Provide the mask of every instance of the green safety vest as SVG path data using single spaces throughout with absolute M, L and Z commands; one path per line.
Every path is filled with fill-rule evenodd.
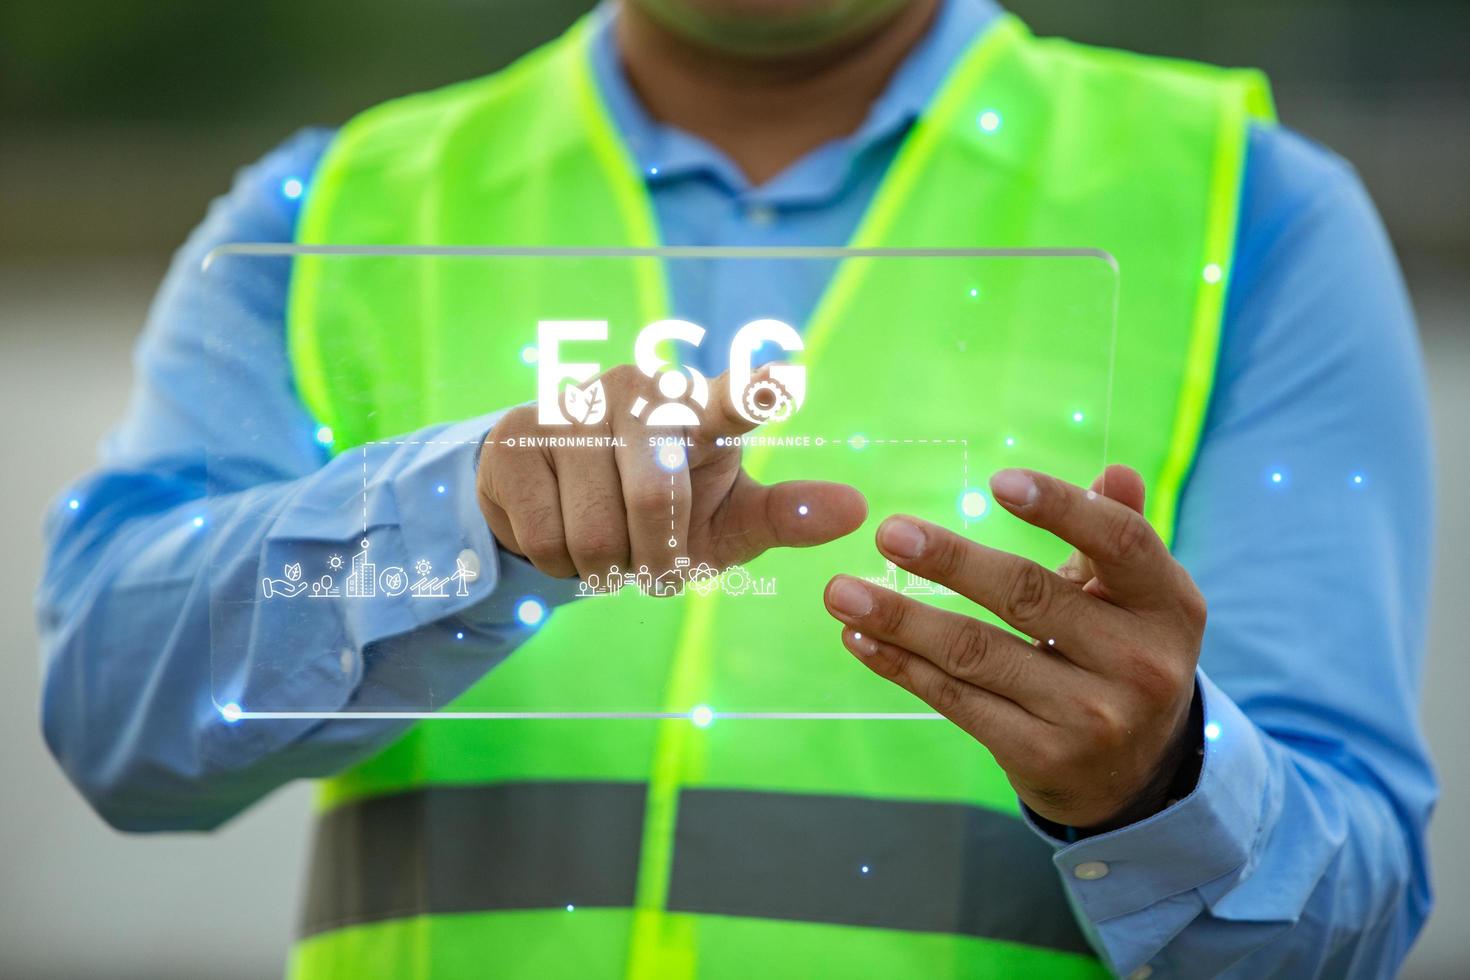
M 948 722 L 723 720 L 703 729 L 681 720 L 420 721 L 382 753 L 324 783 L 303 930 L 290 965 L 295 977 L 471 975 L 548 978 L 1095 976 L 1104 973 L 1071 910 L 1046 846 L 1021 822 L 1013 789 L 984 748 Z M 1094 247 L 1115 256 L 1122 276 L 1109 457 L 1138 468 L 1150 486 L 1149 518 L 1167 541 L 1200 434 L 1213 376 L 1250 119 L 1272 116 L 1262 76 L 1033 38 L 1015 18 L 1003 16 L 968 48 L 901 149 L 851 244 L 864 247 Z M 653 247 L 659 236 L 648 194 L 600 99 L 589 69 L 587 22 L 494 76 L 383 104 L 350 121 L 325 155 L 304 206 L 297 239 L 309 244 Z M 656 259 L 562 267 L 544 261 L 498 277 L 472 262 L 296 257 L 287 330 L 298 391 L 344 449 L 532 399 L 535 375 L 518 357 L 540 318 L 610 320 L 609 352 L 630 351 L 636 330 L 668 313 L 663 275 Z M 804 584 L 750 606 L 715 593 L 667 602 L 625 593 L 567 605 L 451 706 L 457 710 L 776 709 L 825 703 L 910 713 L 923 707 L 843 654 L 818 588 L 831 573 L 872 567 L 872 540 L 861 533 L 819 548 L 769 552 L 749 571 Z M 951 264 L 842 266 L 807 326 L 808 357 L 822 368 L 792 426 L 811 433 L 885 432 L 955 437 L 953 413 L 991 362 L 1054 375 L 1071 353 L 1047 344 L 1043 325 L 1005 318 L 964 351 L 930 324 L 953 321 L 942 306 L 969 292 Z M 761 480 L 807 477 L 853 482 L 867 493 L 875 517 L 902 510 L 913 494 L 956 491 L 951 464 L 915 454 L 747 452 L 747 467 Z M 1057 393 L 1014 385 L 987 393 L 996 421 L 964 419 L 964 435 L 1001 440 L 1006 427 L 1024 429 L 1032 462 L 1081 480 L 1095 475 L 1098 440 L 1060 413 Z M 1060 561 L 1067 548 L 999 511 L 982 526 L 988 544 Z M 925 372 L 883 370 L 895 345 L 878 332 L 904 331 L 904 354 Z M 1004 121 L 993 133 L 975 122 L 987 110 Z M 782 657 L 762 655 L 780 632 Z

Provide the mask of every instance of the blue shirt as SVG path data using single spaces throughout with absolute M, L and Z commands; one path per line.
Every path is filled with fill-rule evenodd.
M 1403 957 L 1430 908 L 1424 831 L 1436 791 L 1417 714 L 1431 544 L 1431 487 L 1424 384 L 1412 316 L 1387 238 L 1361 186 L 1346 163 L 1283 128 L 1253 129 L 1215 391 L 1198 458 L 1183 495 L 1175 550 L 1210 602 L 1199 678 L 1209 739 L 1198 787 L 1182 801 L 1138 824 L 1073 843 L 1047 838 L 1078 915 L 1102 954 L 1122 973 L 1148 964 L 1155 974 L 1388 976 Z M 227 721 L 211 698 L 209 581 L 252 585 L 291 548 L 350 554 L 363 531 L 361 456 L 330 457 L 293 388 L 283 334 L 287 265 L 271 276 L 201 276 L 201 256 L 225 241 L 291 241 L 298 196 L 332 134 L 305 132 L 242 173 L 177 256 L 152 309 L 137 355 L 137 385 L 128 414 L 103 445 L 99 469 L 63 493 L 46 521 L 48 562 L 38 601 L 45 653 L 43 727 L 51 749 L 92 804 L 114 825 L 130 829 L 212 828 L 288 780 L 331 774 L 382 749 L 408 722 L 382 719 Z M 467 549 L 482 559 L 470 596 L 448 600 L 425 622 L 388 614 L 378 604 L 288 603 L 293 615 L 214 624 L 245 657 L 219 684 L 239 704 L 290 704 L 325 711 L 422 707 L 422 670 L 445 701 L 510 654 L 526 633 L 512 610 L 526 594 L 557 603 L 569 590 L 496 547 L 474 503 L 475 444 L 496 418 L 491 416 L 404 435 L 405 445 L 374 447 L 368 500 L 373 554 L 385 564 L 429 551 L 449 565 Z M 604 11 L 593 50 L 596 80 L 646 179 L 665 243 L 673 245 L 833 245 L 847 242 L 902 139 L 958 54 L 997 12 L 988 0 L 950 0 L 855 134 L 820 147 L 762 186 L 752 187 L 729 160 L 699 139 L 649 119 L 622 74 Z M 741 323 L 755 312 L 801 321 L 821 285 L 768 269 L 758 278 L 733 274 L 698 291 L 676 280 L 675 297 L 704 304 L 707 323 Z M 284 673 L 257 665 L 285 644 L 333 652 Z M 236 443 L 239 456 L 210 462 L 212 545 L 196 525 L 206 514 L 204 448 Z M 205 322 L 240 339 L 231 358 L 201 341 Z M 1081 862 L 1103 862 L 1109 873 L 1086 881 L 1073 872 Z M 253 440 L 227 439 L 242 417 L 257 420 Z M 233 386 L 207 387 L 226 368 Z

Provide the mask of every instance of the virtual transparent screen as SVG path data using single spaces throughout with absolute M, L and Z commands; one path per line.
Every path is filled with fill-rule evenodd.
M 822 598 L 834 574 L 854 575 L 928 604 L 995 621 L 972 600 L 888 562 L 875 546 L 875 529 L 888 515 L 907 514 L 1054 568 L 1072 549 L 993 502 L 987 478 L 1002 467 L 1027 467 L 1087 486 L 1106 463 L 1118 277 L 1108 256 L 1082 251 L 327 249 L 234 245 L 214 252 L 205 266 L 220 308 L 205 311 L 210 384 L 220 392 L 267 384 L 289 388 L 293 398 L 270 397 L 207 446 L 214 698 L 225 712 L 258 717 L 393 713 L 447 717 L 688 716 L 692 719 L 930 715 L 927 707 L 850 655 Z M 240 329 L 239 304 L 286 275 L 291 288 L 280 332 Z M 851 492 L 812 485 L 763 490 L 788 481 L 828 481 L 860 492 L 868 510 L 857 530 L 814 545 L 850 516 Z M 286 474 L 261 448 L 287 442 L 303 470 Z

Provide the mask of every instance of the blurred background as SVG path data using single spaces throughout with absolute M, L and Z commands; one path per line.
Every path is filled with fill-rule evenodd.
M 0 8 L 0 537 L 8 558 L 0 567 L 0 977 L 257 977 L 279 973 L 292 930 L 304 859 L 310 788 L 291 786 L 213 836 L 124 837 L 109 830 L 67 785 L 41 743 L 36 706 L 39 669 L 30 602 L 39 564 L 39 518 L 51 493 L 88 467 L 97 440 L 122 410 L 130 378 L 129 352 L 169 254 L 239 168 L 305 124 L 334 124 L 385 98 L 488 72 L 557 32 L 588 4 L 570 0 L 361 0 L 347 7 L 313 0 L 255 0 L 226 4 L 179 0 L 7 0 Z M 1435 409 L 1441 488 L 1439 563 L 1425 698 L 1426 720 L 1445 784 L 1434 840 L 1438 908 L 1405 973 L 1410 977 L 1470 976 L 1470 766 L 1462 691 L 1469 689 L 1470 517 L 1455 490 L 1470 485 L 1470 25 L 1470 2 L 1393 0 L 1018 0 L 1010 6 L 1037 30 L 1102 44 L 1268 70 L 1284 121 L 1354 161 L 1381 209 L 1406 271 L 1420 320 Z

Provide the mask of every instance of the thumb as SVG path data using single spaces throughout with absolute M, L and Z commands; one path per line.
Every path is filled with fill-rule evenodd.
M 715 556 L 721 565 L 748 561 L 773 547 L 804 547 L 822 544 L 847 535 L 861 526 L 867 515 L 867 501 L 859 491 L 845 484 L 821 481 L 792 481 L 766 486 L 757 482 L 742 470 L 738 475 L 725 502 L 712 521 L 711 531 Z
M 1145 501 L 1145 487 L 1141 476 L 1130 467 L 1119 464 L 1108 465 L 1092 482 L 1089 489 L 1093 492 L 1123 504 L 1138 513 L 1143 514 Z M 1085 585 L 1096 576 L 1090 559 L 1075 550 L 1057 571 L 1063 577 L 1079 585 Z

